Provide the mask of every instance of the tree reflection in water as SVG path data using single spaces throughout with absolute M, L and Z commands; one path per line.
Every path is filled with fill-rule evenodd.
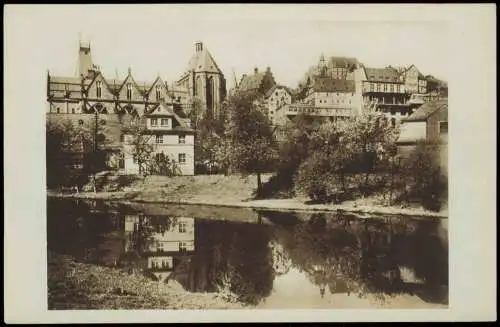
M 388 296 L 404 293 L 412 294 L 415 292 L 426 301 L 447 302 L 447 294 L 436 295 L 441 286 L 448 287 L 448 270 L 447 249 L 437 235 L 438 222 L 430 221 L 415 221 L 409 218 L 359 219 L 341 214 L 330 214 L 316 213 L 309 216 L 308 222 L 301 222 L 290 228 L 278 229 L 277 236 L 290 256 L 293 265 L 307 274 L 311 282 L 318 286 L 320 295 L 324 296 L 326 288 L 332 293 L 356 293 L 361 298 L 371 293 L 381 300 Z M 403 281 L 401 274 L 402 267 L 414 272 L 415 276 L 413 281 Z M 274 216 L 267 213 L 269 220 L 277 221 L 275 212 Z M 423 286 L 417 283 L 419 279 L 424 281 Z M 290 215 L 290 213 L 280 213 L 280 215 Z

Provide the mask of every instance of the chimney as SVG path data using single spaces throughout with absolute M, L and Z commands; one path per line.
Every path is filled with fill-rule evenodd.
M 258 73 L 258 69 L 256 66 L 254 69 L 254 73 L 257 74 Z
M 271 70 L 269 66 L 266 68 L 267 73 L 268 72 L 272 71 Z
M 203 43 L 201 41 L 197 41 L 195 44 L 195 48 L 196 52 L 201 52 L 203 49 Z

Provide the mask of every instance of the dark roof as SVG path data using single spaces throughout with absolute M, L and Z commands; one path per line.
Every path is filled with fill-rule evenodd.
M 242 91 L 256 90 L 260 88 L 264 79 L 266 73 L 265 71 L 263 72 L 258 72 L 251 75 L 243 75 L 242 79 L 238 87 L 239 90 Z
M 331 69 L 332 67 L 339 68 L 349 68 L 356 67 L 359 63 L 357 59 L 352 57 L 333 57 L 333 56 L 328 59 L 328 65 Z
M 329 77 L 316 77 L 313 82 L 312 89 L 316 92 L 355 92 L 355 85 L 354 81 L 350 80 L 340 79 L 336 79 Z
M 418 108 L 415 112 L 405 119 L 403 119 L 404 122 L 417 121 L 423 121 L 427 120 L 429 116 L 430 116 L 439 110 L 445 110 L 447 116 L 448 107 L 448 103 L 446 99 L 442 100 L 438 100 L 425 103 Z
M 365 67 L 365 71 L 366 77 L 368 81 L 389 82 L 397 82 L 402 83 L 400 79 L 400 76 L 396 69 L 391 67 L 381 68 L 371 68 Z

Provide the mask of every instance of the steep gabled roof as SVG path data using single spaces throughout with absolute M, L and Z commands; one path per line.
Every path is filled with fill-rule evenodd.
M 331 68 L 351 68 L 356 67 L 359 63 L 357 59 L 352 57 L 337 57 L 333 56 L 328 59 L 328 61 L 327 65 Z
M 427 102 L 420 106 L 415 112 L 405 119 L 403 119 L 404 122 L 419 121 L 426 121 L 428 118 L 430 116 L 439 110 L 445 110 L 447 115 L 448 108 L 448 104 L 447 100 L 437 100 L 435 101 Z
M 193 55 L 189 61 L 188 65 L 186 69 L 186 72 L 192 71 L 197 72 L 206 72 L 217 73 L 222 74 L 222 73 L 209 51 L 201 44 L 201 50 L 197 50 Z
M 337 79 L 329 77 L 316 77 L 313 81 L 311 88 L 316 92 L 355 92 L 355 85 L 354 81 L 350 80 L 341 79 Z
M 368 81 L 384 82 L 401 83 L 400 76 L 396 69 L 392 68 L 393 67 L 379 68 L 371 68 L 365 67 L 365 74 Z

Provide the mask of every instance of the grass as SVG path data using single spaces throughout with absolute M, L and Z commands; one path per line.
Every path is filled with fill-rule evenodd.
M 143 276 L 131 275 L 117 269 L 90 264 L 77 262 L 72 257 L 48 253 L 48 309 L 53 310 L 99 309 L 207 309 L 211 308 L 218 309 L 241 308 L 240 304 L 227 302 L 217 295 L 212 293 L 190 293 L 168 284 L 150 280 Z
M 372 196 L 345 201 L 339 204 L 315 204 L 310 202 L 308 197 L 300 194 L 292 196 L 279 198 L 255 199 L 254 192 L 257 187 L 256 176 L 242 177 L 238 175 L 227 176 L 221 175 L 198 175 L 196 176 L 177 176 L 173 177 L 159 176 L 149 176 L 145 178 L 130 178 L 130 183 L 120 187 L 111 192 L 84 192 L 77 194 L 66 195 L 49 192 L 49 196 L 113 200 L 124 200 L 133 202 L 152 203 L 168 203 L 209 205 L 266 209 L 320 211 L 335 211 L 340 210 L 368 214 L 387 214 L 437 217 L 446 218 L 448 215 L 446 207 L 438 213 L 423 209 L 419 206 L 387 205 L 380 196 Z M 272 174 L 265 174 L 262 179 L 264 183 L 269 180 Z

